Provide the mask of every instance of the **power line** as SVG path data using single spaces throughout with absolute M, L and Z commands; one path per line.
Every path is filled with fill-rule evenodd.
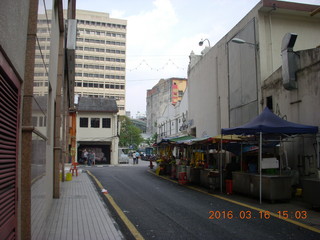
M 177 69 L 182 70 L 186 70 L 185 67 L 181 67 L 175 63 L 172 59 L 168 59 L 167 61 L 162 67 L 158 68 L 154 67 L 150 64 L 149 63 L 147 60 L 143 59 L 135 68 L 127 69 L 127 70 L 131 72 L 134 71 L 138 70 L 140 68 L 144 65 L 148 67 L 149 69 L 150 67 L 150 70 L 154 71 L 158 71 L 163 70 L 169 66 L 171 65 L 176 67 Z

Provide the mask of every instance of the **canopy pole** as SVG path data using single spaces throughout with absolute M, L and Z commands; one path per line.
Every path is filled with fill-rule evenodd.
M 280 155 L 279 160 L 280 175 L 281 176 L 282 175 L 282 171 L 283 163 L 282 154 L 278 154 Z M 282 146 L 282 138 L 280 135 L 280 139 L 279 152 L 280 153 Z
M 259 189 L 260 193 L 259 191 L 260 199 L 260 204 L 262 204 L 262 132 L 260 132 L 260 139 L 259 154 L 259 163 L 260 179 L 260 187 Z
M 243 163 L 242 165 L 243 159 L 243 143 L 241 140 L 241 150 L 240 163 L 240 171 L 242 172 L 243 171 L 242 167 Z
M 319 170 L 320 168 L 320 155 L 319 157 L 320 151 L 320 136 L 319 132 L 316 136 L 317 148 L 317 166 Z
M 220 146 L 220 165 L 219 163 L 220 167 L 220 191 L 222 194 L 222 178 L 223 180 L 222 173 L 222 140 L 223 136 L 221 133 Z

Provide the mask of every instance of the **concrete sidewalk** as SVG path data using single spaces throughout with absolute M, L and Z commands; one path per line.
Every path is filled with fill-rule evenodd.
M 120 231 L 117 225 L 97 191 L 93 183 L 90 179 L 87 173 L 81 171 L 80 169 L 78 177 L 74 176 L 71 181 L 61 182 L 61 195 L 60 199 L 54 199 L 53 206 L 51 210 L 50 216 L 46 223 L 43 233 L 44 239 L 50 239 L 54 240 L 58 239 L 63 240 L 81 239 L 86 240 L 90 239 L 95 240 L 104 240 L 108 239 L 112 240 L 117 239 L 124 239 L 123 235 Z

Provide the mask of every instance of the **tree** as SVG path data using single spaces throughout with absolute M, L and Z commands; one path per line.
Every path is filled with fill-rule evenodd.
M 138 127 L 134 126 L 131 120 L 126 116 L 120 116 L 120 127 L 119 146 L 124 147 L 128 147 L 132 146 L 133 149 L 138 149 L 139 145 L 143 142 L 143 138 L 141 136 L 141 131 Z

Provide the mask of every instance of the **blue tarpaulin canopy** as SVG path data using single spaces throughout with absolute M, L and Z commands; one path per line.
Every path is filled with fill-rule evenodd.
M 221 130 L 221 134 L 236 134 L 240 135 L 242 134 L 249 135 L 253 135 L 261 133 L 259 132 L 266 133 L 271 133 L 291 135 L 294 134 L 299 134 L 318 133 L 318 126 L 312 126 L 299 124 L 287 121 L 282 119 L 270 111 L 270 109 L 266 107 L 261 114 L 249 122 L 241 126 L 233 128 L 225 128 Z
M 252 135 L 260 135 L 259 154 L 259 161 L 260 183 L 259 191 L 260 199 L 260 205 L 262 202 L 262 173 L 261 169 L 262 153 L 262 134 L 283 134 L 287 135 L 302 134 L 312 134 L 318 133 L 318 127 L 314 126 L 304 125 L 291 122 L 284 120 L 279 117 L 271 112 L 269 108 L 266 107 L 261 114 L 249 122 L 241 126 L 233 128 L 229 128 L 221 129 L 221 133 L 224 134 Z

